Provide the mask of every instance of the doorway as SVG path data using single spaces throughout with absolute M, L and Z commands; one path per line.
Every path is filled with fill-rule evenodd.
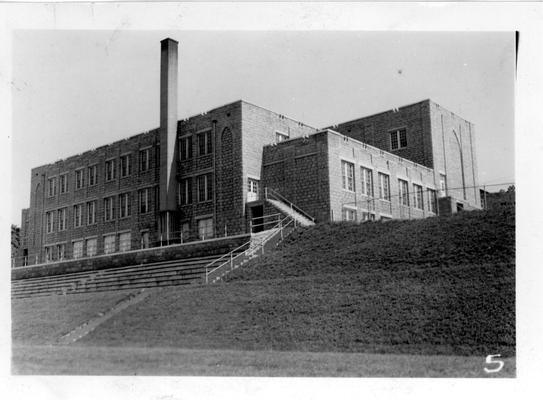
M 263 226 L 264 220 L 263 216 L 264 214 L 264 206 L 262 205 L 258 205 L 256 206 L 252 206 L 251 209 L 251 227 L 252 233 L 255 233 L 263 231 L 265 227 Z

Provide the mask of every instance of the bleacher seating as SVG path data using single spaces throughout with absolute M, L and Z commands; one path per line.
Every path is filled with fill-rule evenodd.
M 219 256 L 216 255 L 207 256 L 145 264 L 82 272 L 34 278 L 13 280 L 11 287 L 12 298 L 19 298 L 92 292 L 165 286 L 183 285 L 194 283 L 202 283 L 205 275 L 205 267 Z

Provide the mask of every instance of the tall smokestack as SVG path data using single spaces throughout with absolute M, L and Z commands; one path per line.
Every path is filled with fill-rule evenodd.
M 174 160 L 177 131 L 177 125 L 178 119 L 177 115 L 178 81 L 178 42 L 170 38 L 167 38 L 161 41 L 161 60 L 160 83 L 160 179 L 159 183 L 160 187 L 160 198 L 159 211 L 172 211 L 176 210 L 175 183 L 176 166 Z

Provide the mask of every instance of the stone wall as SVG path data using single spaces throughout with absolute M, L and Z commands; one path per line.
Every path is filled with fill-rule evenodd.
M 329 166 L 330 176 L 331 208 L 333 212 L 333 220 L 341 220 L 343 208 L 355 208 L 359 220 L 365 217 L 379 219 L 380 217 L 405 219 L 418 218 L 434 215 L 430 210 L 427 189 L 435 189 L 433 170 L 379 149 L 332 131 L 328 131 Z M 354 191 L 350 191 L 343 188 L 342 175 L 342 162 L 347 162 L 354 165 Z M 379 172 L 389 176 L 390 190 L 390 201 L 379 199 Z M 362 193 L 362 167 L 372 170 L 372 188 L 373 196 L 368 196 Z M 399 198 L 399 178 L 408 182 L 408 202 L 409 206 L 401 205 Z M 423 190 L 423 209 L 415 208 L 415 197 L 414 184 L 422 186 Z
M 296 138 L 315 133 L 318 130 L 280 114 L 265 109 L 246 102 L 242 102 L 243 144 L 242 142 L 244 187 L 247 185 L 247 178 L 252 178 L 261 180 L 263 147 L 276 142 L 276 132 L 288 135 L 289 138 Z M 246 199 L 248 190 L 244 189 L 244 198 Z
M 212 217 L 214 221 L 215 236 L 223 236 L 226 231 L 228 235 L 245 232 L 242 172 L 241 162 L 242 158 L 241 141 L 242 132 L 241 119 L 241 102 L 239 101 L 206 112 L 178 123 L 178 138 L 192 136 L 192 157 L 187 160 L 179 160 L 179 152 L 176 152 L 178 159 L 178 180 L 187 179 L 192 179 L 192 203 L 187 205 L 180 205 L 180 223 L 189 222 L 191 236 L 198 236 L 197 220 L 201 217 Z M 198 189 L 196 177 L 209 172 L 213 178 L 213 199 L 209 201 L 198 202 Z M 198 155 L 198 145 L 197 134 L 207 129 L 211 130 L 213 141 L 213 149 L 212 154 Z
M 305 138 L 294 139 L 274 145 L 264 146 L 262 169 L 262 180 L 264 185 L 275 190 L 318 221 L 326 221 L 330 219 L 330 187 L 328 167 L 327 137 L 320 132 Z
M 402 158 L 416 162 L 429 168 L 433 168 L 433 157 L 430 130 L 430 101 L 426 100 L 413 104 L 404 106 L 394 110 L 390 110 L 377 114 L 342 123 L 329 127 L 330 129 L 355 139 L 359 141 L 391 153 Z M 391 150 L 390 131 L 406 128 L 407 140 L 407 147 L 396 150 Z
M 66 259 L 72 256 L 72 241 L 97 237 L 99 255 L 104 252 L 103 234 L 131 231 L 131 248 L 140 248 L 141 231 L 150 231 L 151 241 L 157 240 L 157 228 L 156 224 L 157 200 L 156 190 L 158 179 L 158 153 L 157 130 L 138 135 L 74 156 L 46 165 L 31 170 L 31 189 L 30 210 L 28 214 L 28 230 L 26 234 L 29 252 L 29 262 L 34 264 L 38 258 L 39 262 L 44 261 L 44 247 L 66 243 Z M 139 189 L 149 189 L 149 212 L 143 214 L 139 213 L 138 194 Z M 130 216 L 119 218 L 119 195 L 127 193 L 130 199 Z M 111 221 L 104 221 L 104 198 L 112 196 L 114 196 L 115 216 Z M 146 148 L 150 150 L 150 162 L 148 171 L 140 171 L 139 158 L 139 151 Z M 127 177 L 120 177 L 120 155 L 129 155 L 131 170 Z M 87 203 L 91 201 L 96 201 L 96 223 L 87 224 Z M 105 175 L 105 161 L 113 160 L 116 169 L 115 178 L 106 182 Z M 74 225 L 74 206 L 80 204 L 83 208 L 82 223 L 80 227 Z M 46 233 L 46 212 L 54 212 L 54 224 L 52 233 Z M 66 209 L 66 227 L 63 231 L 59 229 L 58 209 Z M 89 185 L 89 167 L 96 165 L 97 171 L 95 185 Z M 51 196 L 48 192 L 48 181 L 51 177 L 56 179 L 56 194 Z M 83 171 L 83 186 L 76 190 L 75 174 L 78 170 Z M 67 191 L 61 194 L 60 175 L 65 175 L 67 180 Z
M 436 182 L 439 182 L 439 174 L 446 174 L 447 190 L 446 195 L 463 202 L 471 207 L 480 208 L 480 196 L 478 184 L 478 174 L 476 154 L 475 133 L 474 125 L 437 104 L 430 101 L 431 126 Z
M 263 171 L 263 178 L 266 185 L 274 188 L 295 204 L 317 218 L 317 221 L 342 220 L 344 209 L 354 210 L 358 221 L 368 218 L 372 219 L 387 218 L 418 218 L 435 215 L 430 211 L 428 189 L 435 189 L 433 170 L 332 131 L 326 130 L 310 136 L 306 139 L 297 139 L 264 148 Z M 343 189 L 342 169 L 342 162 L 351 163 L 354 167 L 354 191 Z M 373 196 L 368 196 L 362 193 L 361 167 L 371 169 L 373 179 Z M 389 175 L 390 189 L 390 201 L 379 199 L 378 173 Z M 409 206 L 400 205 L 399 198 L 399 179 L 408 181 Z M 414 208 L 415 199 L 414 184 L 423 187 L 423 209 Z

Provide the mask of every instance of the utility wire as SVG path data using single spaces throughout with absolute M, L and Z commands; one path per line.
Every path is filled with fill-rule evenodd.
M 393 195 L 389 193 L 388 198 L 384 198 L 366 195 L 355 191 L 352 193 L 360 194 L 368 197 L 370 199 L 343 203 L 341 205 L 347 205 L 368 202 L 372 201 L 379 200 L 389 201 L 389 199 L 403 196 L 403 194 L 397 194 Z M 496 186 L 514 185 L 514 182 L 506 182 L 502 183 L 499 183 L 482 185 L 478 185 L 461 187 L 445 188 L 446 192 L 454 190 L 470 189 L 475 188 L 480 188 Z M 423 188 L 423 195 L 431 191 L 436 192 L 442 189 Z M 407 195 L 409 197 L 411 193 L 416 194 L 416 192 L 408 190 Z M 372 180 L 372 187 L 373 185 L 373 178 Z

